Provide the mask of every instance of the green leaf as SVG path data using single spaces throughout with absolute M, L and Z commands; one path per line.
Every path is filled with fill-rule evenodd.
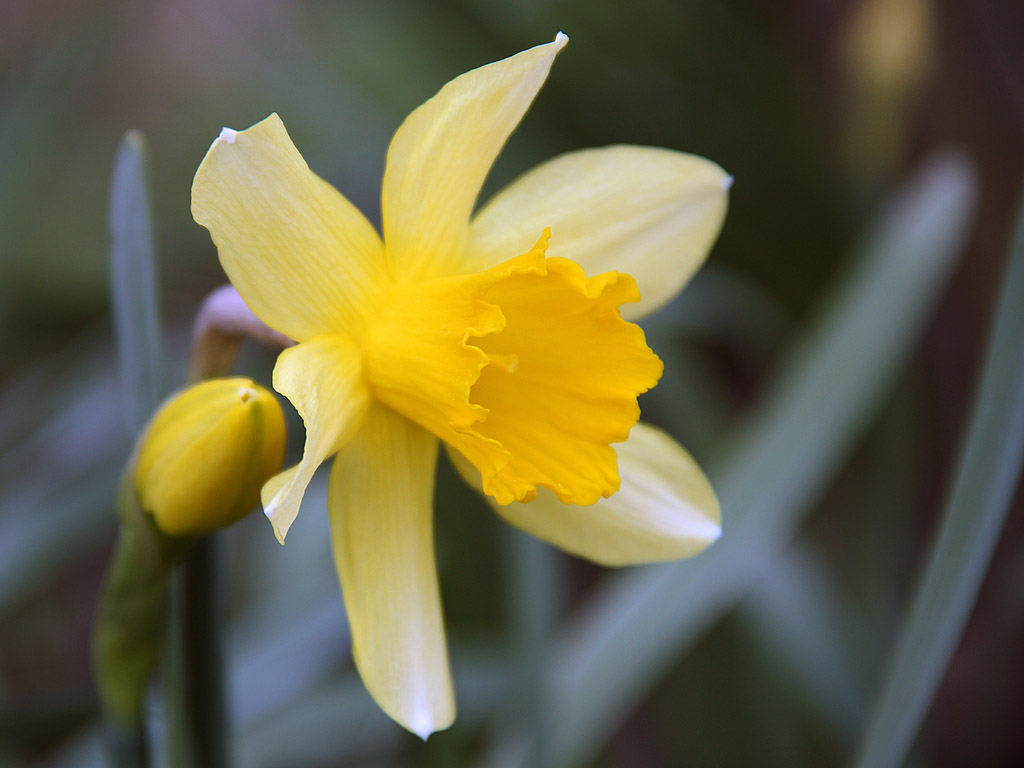
M 1024 213 L 1022 209 L 983 374 L 956 479 L 905 627 L 899 642 L 877 706 L 874 711 L 858 765 L 866 767 L 900 765 L 924 717 L 962 633 L 986 571 L 1021 472 L 1024 455 L 1024 311 Z
M 510 526 L 503 531 L 507 547 L 507 576 L 510 588 L 508 621 L 511 628 L 512 642 L 510 648 L 514 678 L 506 705 L 507 711 L 498 713 L 511 728 L 520 728 L 532 736 L 529 764 L 532 768 L 546 768 L 553 765 L 548 745 L 550 725 L 556 719 L 549 700 L 544 654 L 551 637 L 562 598 L 559 588 L 559 553 L 548 544 Z
M 141 729 L 143 721 L 143 706 L 149 682 L 159 656 L 164 627 L 166 597 L 173 568 L 181 560 L 191 544 L 190 540 L 169 538 L 157 528 L 151 516 L 140 510 L 129 467 L 122 480 L 118 498 L 118 514 L 122 525 L 98 601 L 93 636 L 93 663 L 101 706 L 114 724 L 128 733 Z
M 974 201 L 973 176 L 962 160 L 939 156 L 886 209 L 839 290 L 793 356 L 760 409 L 734 443 L 725 461 L 712 465 L 711 477 L 720 497 L 724 520 L 724 536 L 708 552 L 687 561 L 612 575 L 563 632 L 552 656 L 553 711 L 561 713 L 553 744 L 558 764 L 577 764 L 591 757 L 672 661 L 755 584 L 790 541 L 803 516 L 856 441 L 927 319 L 963 240 Z
M 146 143 L 141 133 L 129 130 L 122 140 L 115 160 L 111 192 L 109 223 L 111 239 L 110 250 L 110 276 L 111 298 L 120 367 L 124 383 L 132 433 L 138 433 L 163 395 L 163 353 L 160 327 L 154 241 L 152 230 L 146 176 Z
M 746 622 L 749 635 L 759 648 L 767 652 L 773 667 L 781 670 L 803 696 L 809 708 L 829 724 L 834 734 L 851 737 L 857 732 L 865 706 L 864 684 L 859 674 L 847 628 L 842 618 L 848 609 L 828 567 L 811 547 L 795 542 L 773 565 L 770 570 L 740 605 L 742 619 Z

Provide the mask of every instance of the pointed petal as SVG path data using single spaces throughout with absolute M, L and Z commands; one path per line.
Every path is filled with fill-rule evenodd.
M 386 713 L 404 727 L 423 738 L 452 724 L 455 711 L 434 555 L 432 506 L 437 440 L 426 431 L 388 409 L 374 407 L 361 431 L 336 457 L 330 479 L 328 501 L 335 558 L 352 633 L 354 661 L 369 692 Z
M 527 249 L 539 231 L 548 226 L 552 233 L 548 257 L 564 257 L 580 264 L 589 275 L 618 270 L 634 276 L 640 289 L 642 302 L 621 308 L 623 316 L 632 320 L 650 313 L 675 296 L 705 260 L 724 221 L 731 178 L 720 167 L 703 158 L 666 149 L 631 146 L 614 146 L 566 153 L 531 170 L 496 195 L 472 221 L 468 246 L 466 271 L 485 269 Z
M 569 39 L 560 32 L 555 41 L 465 73 L 444 86 L 440 92 L 408 116 L 396 133 L 389 148 L 382 195 L 383 233 L 393 273 L 407 279 L 447 275 L 461 262 L 469 219 L 482 184 L 499 152 L 544 83 L 556 54 Z M 532 241 L 519 250 L 506 254 L 507 259 L 528 249 Z
M 352 330 L 361 313 L 361 303 L 384 272 L 382 244 L 374 229 L 353 205 L 309 169 L 275 113 L 247 130 L 237 132 L 225 129 L 209 150 L 197 172 L 192 186 L 192 212 L 196 222 L 209 229 L 226 273 L 248 307 L 266 324 L 297 341 L 333 331 Z
M 299 464 L 279 474 L 264 485 L 262 495 L 265 513 L 272 523 L 278 540 L 282 543 L 298 512 L 306 487 L 320 464 L 349 440 L 361 426 L 370 404 L 370 394 L 365 382 L 360 351 L 353 342 L 342 336 L 316 337 L 286 350 L 279 357 L 273 373 L 274 388 L 292 402 L 305 424 L 306 434 L 303 457 Z
M 633 430 L 627 442 L 616 446 L 622 483 L 617 493 L 590 506 L 565 505 L 549 492 L 541 488 L 534 502 L 501 506 L 488 499 L 497 513 L 510 523 L 569 552 L 605 565 L 616 566 L 672 560 L 696 555 L 720 537 L 721 531 L 720 511 L 713 491 L 706 477 L 689 454 L 670 437 L 656 428 L 641 422 Z M 450 450 L 449 454 L 466 480 L 479 489 L 479 475 L 465 460 Z

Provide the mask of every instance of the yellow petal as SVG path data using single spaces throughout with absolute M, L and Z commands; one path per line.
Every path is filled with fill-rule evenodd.
M 225 272 L 249 308 L 269 326 L 300 342 L 315 335 L 338 331 L 357 332 L 364 301 L 382 276 L 385 268 L 382 245 L 372 226 L 340 193 L 310 171 L 275 113 L 247 130 L 237 132 L 225 129 L 209 150 L 197 172 L 192 187 L 192 216 L 210 231 Z
M 444 86 L 440 92 L 408 116 L 396 133 L 389 148 L 382 195 L 382 214 L 384 238 L 393 273 L 401 279 L 420 279 L 450 274 L 461 264 L 469 218 L 482 184 L 499 152 L 544 83 L 556 54 L 569 39 L 560 32 L 555 41 L 465 73 Z M 517 250 L 509 251 L 501 261 L 527 250 L 532 240 Z M 533 240 L 545 227 L 542 223 L 533 234 Z
M 541 491 L 534 502 L 502 506 L 489 499 L 496 512 L 510 523 L 569 552 L 605 565 L 616 566 L 672 560 L 696 555 L 720 537 L 721 519 L 717 500 L 707 479 L 691 456 L 669 436 L 656 428 L 641 422 L 635 426 L 627 442 L 616 446 L 622 483 L 619 492 L 590 506 L 565 505 L 549 492 Z M 450 451 L 450 456 L 464 478 L 480 490 L 479 475 L 465 459 Z
M 404 727 L 423 738 L 452 724 L 455 711 L 434 555 L 433 534 L 433 490 L 437 445 L 436 437 L 391 411 L 376 406 L 369 414 L 362 430 L 336 457 L 330 478 L 328 501 L 335 558 L 351 630 L 355 663 L 369 692 L 386 713 Z
M 370 404 L 370 395 L 364 379 L 361 353 L 353 342 L 343 336 L 328 336 L 311 339 L 284 351 L 279 357 L 273 375 L 274 387 L 292 402 L 305 424 L 306 434 L 303 457 L 299 464 L 279 474 L 264 485 L 262 495 L 265 513 L 272 523 L 278 540 L 282 543 L 297 514 L 307 485 L 321 463 L 354 436 L 362 424 Z
M 498 193 L 471 222 L 465 271 L 470 272 L 486 269 L 529 247 L 539 230 L 549 226 L 552 233 L 548 255 L 574 260 L 590 275 L 614 270 L 629 273 L 636 279 L 642 298 L 641 303 L 622 308 L 624 317 L 632 320 L 650 313 L 675 296 L 705 260 L 723 224 L 731 178 L 720 167 L 703 158 L 666 149 L 630 146 L 614 146 L 566 153 L 535 168 Z

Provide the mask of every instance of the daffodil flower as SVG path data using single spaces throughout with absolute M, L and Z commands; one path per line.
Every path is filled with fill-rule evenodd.
M 263 487 L 264 509 L 282 543 L 315 468 L 335 454 L 327 496 L 335 559 L 351 627 L 354 661 L 371 695 L 394 720 L 422 737 L 451 724 L 455 712 L 433 550 L 433 485 L 439 439 L 464 475 L 484 492 L 504 519 L 571 552 L 608 564 L 647 562 L 693 555 L 719 536 L 719 510 L 712 489 L 692 458 L 667 435 L 638 421 L 637 396 L 656 384 L 663 368 L 633 321 L 672 299 L 703 261 L 723 222 L 730 179 L 719 167 L 701 158 L 658 148 L 618 146 L 567 153 L 525 174 L 473 216 L 480 188 L 496 156 L 536 95 L 567 38 L 561 34 L 552 42 L 459 76 L 407 118 L 391 141 L 382 185 L 382 238 L 354 206 L 307 167 L 276 114 L 245 131 L 223 130 L 195 174 L 192 214 L 212 235 L 225 271 L 249 308 L 267 325 L 298 342 L 281 354 L 274 369 L 273 384 L 297 409 L 307 427 L 303 459 Z

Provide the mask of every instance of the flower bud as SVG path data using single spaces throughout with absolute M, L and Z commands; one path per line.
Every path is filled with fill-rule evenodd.
M 189 387 L 166 401 L 151 420 L 139 444 L 134 473 L 135 487 L 141 509 L 151 514 L 162 533 L 174 536 L 189 536 L 206 534 L 237 521 L 257 505 L 262 485 L 282 467 L 285 433 L 283 412 L 273 394 L 246 378 L 211 379 Z

